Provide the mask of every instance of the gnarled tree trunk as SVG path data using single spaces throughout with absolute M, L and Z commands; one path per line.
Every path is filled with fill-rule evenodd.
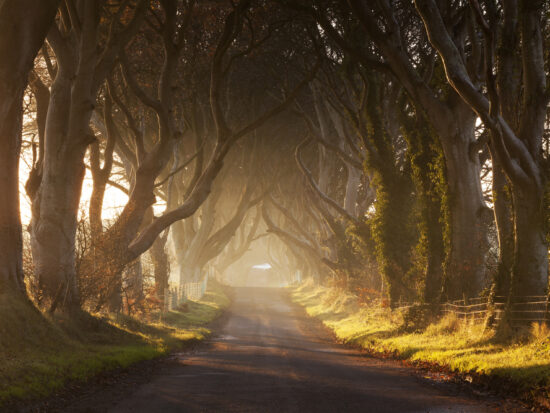
M 113 27 L 120 25 L 118 29 L 110 31 L 102 49 L 100 45 L 100 27 L 106 23 L 100 1 L 84 0 L 75 8 L 68 7 L 69 19 L 63 19 L 63 32 L 54 24 L 48 35 L 48 41 L 56 55 L 57 70 L 51 92 L 44 138 L 44 154 L 42 168 L 42 178 L 32 201 L 31 243 L 37 275 L 47 297 L 51 299 L 51 311 L 57 307 L 71 312 L 80 306 L 75 263 L 75 238 L 80 197 L 85 171 L 84 159 L 87 147 L 96 140 L 89 126 L 98 91 L 107 75 L 115 64 L 115 58 L 134 34 L 145 13 L 146 1 L 138 1 L 134 9 L 134 14 L 125 26 L 119 21 L 113 22 Z M 117 20 L 124 9 L 119 12 L 109 16 Z M 119 6 L 126 8 L 129 4 L 123 3 Z
M 511 292 L 511 280 L 513 267 L 515 243 L 514 240 L 514 221 L 513 216 L 511 186 L 497 158 L 493 156 L 493 197 L 495 221 L 497 229 L 499 248 L 499 259 L 496 272 L 494 276 L 492 292 L 492 296 L 508 297 Z
M 345 196 L 344 201 L 344 208 L 349 214 L 353 216 L 357 216 L 357 204 L 358 194 L 359 188 L 361 183 L 362 171 L 348 164 L 346 165 L 348 173 Z
M 0 292 L 10 291 L 24 294 L 25 288 L 23 281 L 22 258 L 22 236 L 19 201 L 19 177 L 18 172 L 21 141 L 22 115 L 22 101 L 29 73 L 36 55 L 42 44 L 55 15 L 59 1 L 49 0 L 42 2 L 39 7 L 33 0 L 5 0 L 0 3 L 0 54 L 2 58 L 0 65 L 0 189 L 2 195 L 0 199 Z
M 521 297 L 542 295 L 548 291 L 548 246 L 546 241 L 545 222 L 542 197 L 535 188 L 525 187 L 514 185 L 512 189 L 515 215 L 515 227 L 516 240 L 512 283 L 514 295 Z
M 482 29 L 486 73 L 485 78 L 488 93 L 484 95 L 473 81 L 465 65 L 438 6 L 434 0 L 415 0 L 416 6 L 424 22 L 430 41 L 444 61 L 447 80 L 471 108 L 476 111 L 490 132 L 491 142 L 496 154 L 512 185 L 515 228 L 515 260 L 512 282 L 513 296 L 542 295 L 548 290 L 548 248 L 545 240 L 543 211 L 544 195 L 547 177 L 544 163 L 541 156 L 542 140 L 546 119 L 548 99 L 542 22 L 545 11 L 543 1 L 506 2 L 502 4 L 504 19 L 500 20 L 495 12 L 489 22 L 479 9 L 473 9 L 477 22 Z M 518 89 L 522 92 L 518 111 L 510 101 L 516 100 Z M 520 89 L 516 68 L 520 59 L 522 73 Z M 504 45 L 495 50 L 498 40 L 502 40 Z M 478 39 L 469 39 L 474 43 Z
M 485 265 L 488 246 L 487 233 L 489 211 L 483 201 L 479 175 L 480 166 L 478 161 L 470 159 L 467 149 L 464 145 L 456 145 L 453 149 L 454 155 L 447 158 L 447 168 L 449 188 L 450 226 L 450 244 L 451 248 L 447 268 L 446 285 L 445 289 L 447 297 L 451 300 L 462 298 L 463 293 L 468 297 L 474 297 L 481 291 L 485 277 Z
M 79 304 L 75 259 L 75 242 L 80 196 L 85 172 L 84 155 L 88 144 L 92 142 L 88 125 L 90 119 L 92 107 L 84 103 L 92 99 L 87 95 L 83 96 L 73 91 L 72 79 L 75 72 L 74 66 L 70 65 L 67 70 L 61 64 L 52 88 L 45 133 L 44 158 L 40 185 L 32 201 L 31 242 L 35 267 L 38 278 L 47 295 L 52 298 L 52 310 L 59 305 L 65 309 L 75 309 Z
M 481 186 L 480 173 L 481 167 L 478 154 L 471 154 L 471 147 L 475 141 L 474 128 L 476 118 L 473 112 L 462 102 L 457 102 L 455 112 L 456 119 L 448 125 L 451 136 L 447 135 L 445 139 L 440 139 L 446 160 L 450 217 L 450 251 L 446 269 L 445 294 L 449 300 L 461 299 L 465 297 L 475 297 L 480 293 L 486 281 L 486 260 L 488 249 L 487 230 L 491 217 L 490 211 L 485 204 Z
M 157 238 L 150 250 L 151 258 L 153 262 L 154 272 L 154 277 L 157 294 L 161 302 L 162 308 L 164 308 L 164 301 L 165 299 L 164 294 L 169 285 L 170 265 L 168 255 L 165 250 L 167 239 L 166 235 Z

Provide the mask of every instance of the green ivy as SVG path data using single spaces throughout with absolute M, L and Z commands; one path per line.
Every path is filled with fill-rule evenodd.
M 411 224 L 411 215 L 414 198 L 410 164 L 406 161 L 405 165 L 397 165 L 395 155 L 396 151 L 384 127 L 380 91 L 380 79 L 372 74 L 368 74 L 369 85 L 365 115 L 367 128 L 364 138 L 367 142 L 367 155 L 364 168 L 373 174 L 373 184 L 376 189 L 376 199 L 374 215 L 369 223 L 372 237 L 374 241 L 376 254 L 379 270 L 387 287 L 390 302 L 394 304 L 402 298 L 411 299 L 411 292 L 406 282 L 406 276 L 410 266 L 411 250 L 415 240 L 415 228 Z
M 442 148 L 438 139 L 425 117 L 420 114 L 416 114 L 414 121 L 405 118 L 403 122 L 403 132 L 408 145 L 408 155 L 410 159 L 412 170 L 412 178 L 415 185 L 417 197 L 417 224 L 419 233 L 418 242 L 415 248 L 413 264 L 409 272 L 408 278 L 417 280 L 418 294 L 424 301 L 432 303 L 438 301 L 443 284 L 445 263 L 450 249 L 449 200 L 445 161 Z

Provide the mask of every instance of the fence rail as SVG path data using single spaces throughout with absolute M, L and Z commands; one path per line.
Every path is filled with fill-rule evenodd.
M 164 310 L 165 312 L 173 310 L 189 300 L 194 301 L 200 300 L 205 294 L 208 284 L 208 276 L 205 276 L 202 281 L 193 283 L 187 283 L 181 284 L 177 287 L 173 287 L 165 289 L 164 302 Z
M 495 297 L 494 303 L 484 297 L 465 300 L 457 300 L 450 302 L 440 304 L 440 311 L 444 314 L 453 314 L 462 319 L 481 320 L 492 314 L 497 321 L 504 317 L 505 312 L 508 312 L 510 321 L 515 322 L 531 322 L 550 323 L 550 302 L 547 296 L 529 296 L 527 297 L 512 297 L 509 308 L 506 308 L 506 297 Z M 395 308 L 400 311 L 404 311 L 414 307 L 422 306 L 418 303 L 406 303 Z

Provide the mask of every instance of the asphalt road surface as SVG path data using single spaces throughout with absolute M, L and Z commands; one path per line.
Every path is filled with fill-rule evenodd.
M 360 352 L 335 343 L 324 329 L 307 318 L 301 309 L 291 304 L 283 291 L 275 289 L 249 288 L 237 288 L 226 323 L 208 345 L 195 352 L 179 354 L 169 368 L 146 384 L 139 385 L 134 392 L 115 404 L 110 412 L 326 412 L 477 412 L 510 411 L 493 398 L 476 397 L 450 385 L 437 385 L 419 376 L 413 371 L 394 362 L 365 357 Z

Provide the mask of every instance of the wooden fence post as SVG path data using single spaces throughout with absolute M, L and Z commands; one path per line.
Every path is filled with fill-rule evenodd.
M 546 305 L 545 320 L 547 324 L 550 324 L 550 309 L 549 305 L 550 303 L 550 299 L 548 295 L 546 298 Z
M 164 297 L 163 308 L 164 312 L 168 312 L 170 309 L 170 292 L 169 288 L 165 288 L 164 291 Z

